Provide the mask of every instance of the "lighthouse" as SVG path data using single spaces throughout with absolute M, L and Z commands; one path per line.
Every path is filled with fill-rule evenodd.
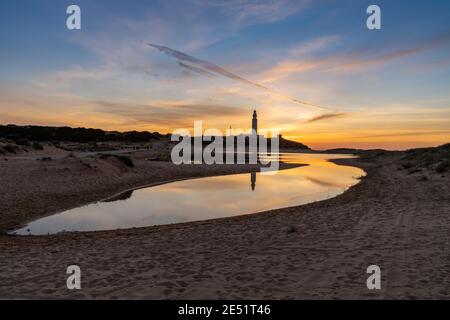
M 253 113 L 252 124 L 252 134 L 256 134 L 257 136 L 257 114 L 255 109 Z

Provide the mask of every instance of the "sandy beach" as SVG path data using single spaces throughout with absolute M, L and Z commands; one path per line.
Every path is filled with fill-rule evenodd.
M 143 1 L 1 1 L 0 97 L 0 297 L 17 312 L 16 300 L 146 300 L 145 313 L 188 319 L 235 317 L 282 318 L 282 312 L 301 317 L 312 300 L 378 300 L 405 300 L 450 300 L 450 0 L 420 1 L 203 0 Z M 314 307 L 313 317 L 324 311 L 350 313 L 338 305 L 328 308 Z M 374 313 L 367 308 L 362 315 Z
M 306 205 L 235 217 L 182 224 L 100 232 L 74 233 L 46 236 L 0 236 L 0 298 L 17 299 L 79 299 L 361 299 L 450 298 L 450 198 L 449 172 L 439 173 L 427 167 L 411 170 L 411 163 L 405 164 L 404 153 L 387 153 L 376 157 L 336 160 L 335 163 L 361 167 L 368 174 L 360 183 L 338 197 Z M 40 161 L 28 159 L 1 159 L 0 212 L 0 228 L 4 231 L 22 225 L 30 220 L 111 196 L 121 191 L 143 185 L 156 184 L 178 179 L 252 171 L 258 167 L 245 165 L 191 166 L 175 166 L 168 162 L 148 160 L 144 152 L 132 155 L 135 166 L 130 168 L 114 158 L 66 156 L 50 161 Z M 66 287 L 66 266 L 77 263 L 82 269 L 82 291 L 69 291 Z M 382 273 L 382 290 L 371 291 L 366 288 L 366 268 L 373 263 L 379 265 Z

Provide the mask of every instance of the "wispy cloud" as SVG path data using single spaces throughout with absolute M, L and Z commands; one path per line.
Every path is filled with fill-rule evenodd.
M 423 48 L 412 48 L 408 49 L 400 50 L 365 58 L 354 56 L 347 60 L 341 60 L 339 65 L 329 68 L 325 71 L 343 71 L 347 72 L 354 71 L 363 71 L 368 67 L 372 67 L 378 65 L 388 63 L 388 62 L 408 57 L 416 54 L 424 50 Z
M 205 119 L 209 122 L 215 122 L 215 119 L 227 118 L 230 122 L 234 119 L 240 119 L 244 116 L 248 116 L 248 112 L 245 108 L 227 105 L 215 104 L 202 104 L 188 103 L 176 101 L 165 101 L 137 104 L 122 102 L 116 102 L 100 100 L 93 103 L 97 105 L 96 112 L 119 116 L 127 119 L 127 121 L 137 124 L 150 125 L 158 127 L 165 127 L 167 130 L 182 127 L 191 127 L 194 120 Z
M 336 35 L 318 37 L 307 42 L 299 44 L 290 50 L 288 54 L 270 67 L 260 73 L 258 77 L 261 84 L 273 83 L 293 75 L 309 72 L 321 73 L 325 74 L 330 73 L 357 73 L 362 72 L 407 58 L 450 44 L 450 32 L 443 32 L 417 42 L 415 46 L 398 45 L 388 51 L 383 49 L 369 51 L 365 48 L 357 48 L 347 52 L 337 52 L 323 56 L 317 55 L 320 50 L 330 48 L 331 46 L 339 44 L 343 41 L 342 36 Z M 441 63 L 446 64 L 445 59 Z
M 397 137 L 418 136 L 427 135 L 446 134 L 450 136 L 450 130 L 437 130 L 433 131 L 416 131 L 400 132 L 385 134 L 380 134 L 357 136 L 359 138 L 382 138 Z
M 294 1 L 284 0 L 229 0 L 225 1 L 219 0 L 195 0 L 194 2 L 203 7 L 212 7 L 220 10 L 234 20 L 238 27 L 259 24 L 270 23 L 282 20 L 303 10 L 308 6 L 311 1 L 309 0 L 298 0 Z
M 366 57 L 362 57 L 356 53 L 337 59 L 338 65 L 329 68 L 328 71 L 362 71 L 367 69 L 367 67 L 373 67 L 419 54 L 429 50 L 435 49 L 442 46 L 450 44 L 450 31 L 446 31 L 435 35 L 418 42 L 416 46 L 412 47 L 400 48 L 387 52 L 383 52 Z
M 149 43 L 148 45 L 159 50 L 160 51 L 165 54 L 176 59 L 178 63 L 183 63 L 183 66 L 186 67 L 195 68 L 197 71 L 202 70 L 206 72 L 217 74 L 232 80 L 241 82 L 266 91 L 272 94 L 283 98 L 300 105 L 311 107 L 315 109 L 322 110 L 327 109 L 318 105 L 314 104 L 291 97 L 282 94 L 256 82 L 251 81 L 245 78 L 234 73 L 230 72 L 223 68 L 217 65 L 207 61 L 196 58 L 180 51 L 175 50 L 168 47 Z M 189 65 L 185 64 L 189 62 Z
M 69 68 L 65 70 L 57 71 L 47 76 L 45 80 L 50 81 L 54 83 L 66 83 L 74 81 L 83 80 L 100 80 L 112 76 L 117 69 L 112 65 L 106 65 L 101 67 L 95 68 L 84 68 L 80 66 L 74 66 Z
M 319 115 L 307 120 L 305 123 L 310 123 L 319 121 L 342 117 L 348 114 L 346 113 L 342 113 L 328 113 Z
M 324 73 L 355 73 L 362 72 L 374 67 L 386 64 L 390 62 L 418 54 L 424 50 L 423 48 L 410 48 L 397 50 L 386 53 L 377 54 L 369 57 L 364 56 L 364 52 L 355 51 L 350 53 L 338 53 L 325 57 L 304 59 L 300 59 L 293 57 L 283 60 L 274 65 L 261 73 L 258 77 L 262 83 L 273 83 L 293 75 L 309 72 Z
M 185 64 L 185 63 L 178 61 L 178 65 L 188 70 L 198 74 L 210 77 L 215 77 L 216 75 L 201 68 L 194 66 Z
M 289 50 L 290 56 L 303 57 L 316 53 L 321 50 L 329 48 L 331 45 L 335 45 L 340 43 L 341 37 L 340 35 L 329 35 L 327 36 L 322 36 L 311 40 L 306 42 L 302 42 L 296 45 L 296 46 Z

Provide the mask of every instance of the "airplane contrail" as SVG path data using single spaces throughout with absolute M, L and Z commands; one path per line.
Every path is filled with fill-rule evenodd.
M 298 104 L 310 107 L 319 110 L 329 110 L 327 108 L 314 104 L 279 93 L 265 86 L 242 77 L 227 70 L 219 66 L 207 61 L 199 59 L 184 53 L 165 46 L 155 45 L 157 44 L 147 43 L 148 46 L 158 49 L 161 52 L 171 57 L 175 58 L 180 66 L 199 72 L 203 71 L 206 74 L 218 74 L 233 80 L 242 82 L 266 91 L 272 94 Z

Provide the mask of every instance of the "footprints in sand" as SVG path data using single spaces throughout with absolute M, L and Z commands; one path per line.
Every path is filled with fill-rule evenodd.
M 450 298 L 449 280 L 450 276 L 448 249 L 450 245 L 450 205 L 444 195 L 449 194 L 448 185 L 443 184 L 435 189 L 412 183 L 414 177 L 397 176 L 389 167 L 381 167 L 382 174 L 370 176 L 350 192 L 333 199 L 296 208 L 283 209 L 249 217 L 150 230 L 134 230 L 92 235 L 68 235 L 31 242 L 26 246 L 0 245 L 2 256 L 0 263 L 0 297 L 20 298 L 45 297 L 57 298 L 78 297 L 82 298 L 175 299 L 234 299 L 385 298 Z M 80 292 L 68 293 L 65 287 L 65 266 L 75 263 L 83 268 L 83 288 Z M 368 292 L 366 285 L 366 267 L 372 264 L 381 266 L 381 290 Z M 298 229 L 295 233 L 287 234 L 282 230 L 293 225 Z

